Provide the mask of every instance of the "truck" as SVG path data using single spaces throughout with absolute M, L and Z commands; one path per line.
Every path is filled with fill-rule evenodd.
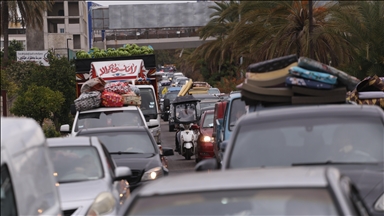
M 131 84 L 136 86 L 140 90 L 141 102 L 140 108 L 146 120 L 146 124 L 150 130 L 158 144 L 161 144 L 160 133 L 161 135 L 160 122 L 159 100 L 157 84 L 159 77 L 157 76 L 156 69 L 155 54 L 149 55 L 128 56 L 116 57 L 101 58 L 79 59 L 75 59 L 76 75 L 76 96 L 79 97 L 81 93 L 80 91 L 83 84 L 91 78 L 98 77 L 103 78 L 106 82 L 121 81 L 127 81 Z M 73 106 L 71 109 L 71 113 L 77 116 Z

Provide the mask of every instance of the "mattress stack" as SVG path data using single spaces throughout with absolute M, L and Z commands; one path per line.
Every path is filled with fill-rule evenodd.
M 345 103 L 347 91 L 352 91 L 359 82 L 356 78 L 334 68 L 308 58 L 302 57 L 298 58 L 294 54 L 249 65 L 246 79 L 240 87 L 242 95 L 242 99 L 249 105 L 258 103 L 273 104 L 320 104 Z
M 356 87 L 349 95 L 347 99 L 354 102 L 358 104 L 362 104 L 375 105 L 380 106 L 383 110 L 384 108 L 384 77 L 379 77 L 376 75 L 368 77 L 367 77 L 359 83 Z

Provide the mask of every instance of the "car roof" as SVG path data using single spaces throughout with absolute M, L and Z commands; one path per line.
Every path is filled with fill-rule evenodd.
M 86 113 L 99 112 L 112 111 L 129 110 L 138 110 L 140 109 L 136 106 L 125 106 L 121 107 L 102 107 L 89 110 L 79 112 L 82 113 Z
M 339 116 L 362 116 L 379 117 L 381 116 L 384 120 L 384 112 L 378 106 L 368 105 L 361 105 L 341 104 L 336 105 L 315 105 L 305 106 L 291 107 L 287 107 L 276 109 L 267 110 L 262 110 L 247 114 L 242 116 L 239 120 L 243 124 L 254 123 L 256 118 L 258 119 L 257 123 L 258 122 L 263 119 L 270 120 L 278 120 L 290 118 L 303 118 L 316 117 Z
M 1 149 L 6 148 L 12 154 L 22 151 L 27 148 L 30 148 L 38 146 L 45 145 L 45 136 L 39 124 L 34 120 L 30 118 L 8 117 L 1 117 Z
M 142 126 L 122 126 L 120 127 L 108 127 L 94 128 L 84 129 L 79 131 L 78 134 L 79 135 L 89 134 L 100 133 L 120 132 L 141 132 L 148 131 L 148 129 L 146 127 Z
M 328 183 L 326 172 L 328 168 L 333 174 L 339 174 L 338 170 L 330 167 L 272 167 L 270 168 L 261 168 L 239 169 L 223 171 L 219 171 L 192 173 L 174 176 L 171 178 L 163 178 L 152 182 L 141 189 L 138 195 L 143 196 L 162 195 L 178 193 L 199 192 L 226 190 L 253 189 L 274 188 L 283 188 L 292 187 L 296 188 L 319 187 L 326 187 Z
M 47 138 L 47 143 L 49 147 L 71 146 L 91 146 L 91 138 L 89 137 L 58 137 L 54 138 Z M 93 141 L 92 144 L 94 143 Z

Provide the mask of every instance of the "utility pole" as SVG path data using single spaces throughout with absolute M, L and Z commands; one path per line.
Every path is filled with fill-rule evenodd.
M 314 59 L 313 40 L 312 42 L 313 23 L 313 4 L 312 0 L 310 0 L 308 1 L 309 13 L 309 41 L 310 39 L 309 44 L 309 57 L 312 59 Z

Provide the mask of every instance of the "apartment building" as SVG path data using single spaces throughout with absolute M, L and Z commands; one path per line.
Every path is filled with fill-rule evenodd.
M 73 58 L 76 51 L 81 50 L 88 51 L 88 10 L 86 1 L 68 0 L 70 1 L 59 0 L 55 0 L 55 3 L 50 11 L 45 12 L 43 30 L 31 29 L 27 29 L 27 50 L 43 50 L 54 49 L 55 53 L 61 56 L 67 56 L 68 48 L 70 51 L 70 58 Z

